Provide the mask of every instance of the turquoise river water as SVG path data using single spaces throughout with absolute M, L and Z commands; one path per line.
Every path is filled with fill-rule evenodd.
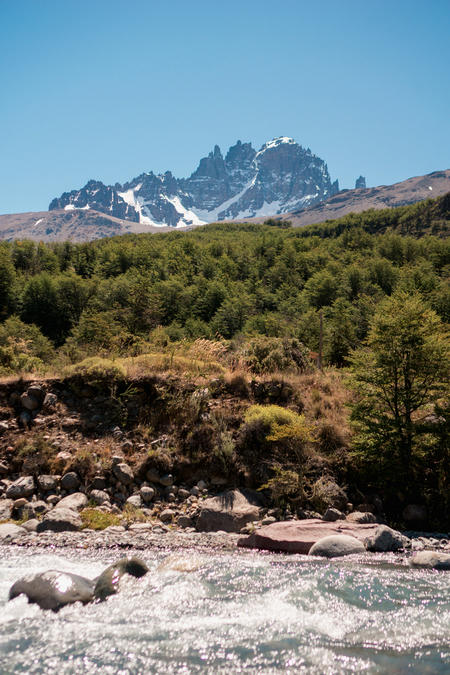
M 0 558 L 0 673 L 90 674 L 179 673 L 337 673 L 442 674 L 450 672 L 450 573 L 409 569 L 399 558 L 351 558 L 328 561 L 297 556 L 250 553 L 233 554 L 184 552 L 170 555 L 152 551 L 141 553 L 152 571 L 145 578 L 125 580 L 120 593 L 99 604 L 69 606 L 57 613 L 42 610 L 22 597 L 7 602 L 9 586 L 22 575 L 54 568 L 93 577 L 123 554 L 112 552 L 22 550 L 3 546 Z

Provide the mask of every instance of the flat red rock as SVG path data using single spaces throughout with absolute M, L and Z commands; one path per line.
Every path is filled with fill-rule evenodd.
M 351 535 L 362 542 L 374 533 L 379 524 L 375 523 L 355 523 L 343 520 L 332 522 L 321 521 L 317 519 L 306 519 L 277 522 L 262 527 L 250 535 L 239 539 L 238 546 L 252 548 L 293 553 L 307 554 L 315 542 L 324 537 L 339 534 Z

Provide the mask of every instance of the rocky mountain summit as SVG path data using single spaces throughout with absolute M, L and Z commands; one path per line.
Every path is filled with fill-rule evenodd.
M 339 191 L 338 181 L 332 183 L 325 162 L 290 138 L 280 137 L 264 144 L 258 152 L 248 143 L 238 142 L 229 149 L 225 157 L 217 145 L 209 155 L 201 159 L 198 167 L 189 178 L 176 179 L 170 171 L 157 175 L 152 172 L 145 173 L 122 185 L 106 186 L 101 181 L 90 180 L 83 188 L 65 193 L 51 202 L 48 210 L 92 210 L 149 227 L 160 226 L 182 227 L 200 225 L 210 222 L 272 215 L 305 208 L 323 201 Z

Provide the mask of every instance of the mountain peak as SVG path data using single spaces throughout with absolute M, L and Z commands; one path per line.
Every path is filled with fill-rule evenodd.
M 186 227 L 220 220 L 243 219 L 256 216 L 271 216 L 290 210 L 301 209 L 326 199 L 336 191 L 336 185 L 331 182 L 325 162 L 298 144 L 291 137 L 281 136 L 266 142 L 257 153 L 251 143 L 238 140 L 235 145 L 230 147 L 224 158 L 218 145 L 206 156 L 201 159 L 196 170 L 186 179 L 176 179 L 170 171 L 157 175 L 150 171 L 143 174 L 122 185 L 106 186 L 98 181 L 91 180 L 83 188 L 66 193 L 51 202 L 49 209 L 90 209 L 150 226 Z
M 298 145 L 295 140 L 289 137 L 281 136 L 266 142 L 261 148 L 259 152 L 262 152 L 271 149 L 277 148 L 283 145 Z

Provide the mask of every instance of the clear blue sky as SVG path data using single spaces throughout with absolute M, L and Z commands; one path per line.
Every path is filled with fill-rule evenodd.
M 122 182 L 150 169 L 158 173 L 170 169 L 178 177 L 189 175 L 217 142 L 224 151 L 239 138 L 259 147 L 264 141 L 279 135 L 291 136 L 327 161 L 332 179 L 338 178 L 342 187 L 353 187 L 355 179 L 362 172 L 370 185 L 395 182 L 408 177 L 450 167 L 450 0 L 169 0 L 0 0 L 0 213 L 46 209 L 51 199 L 94 178 L 110 183 Z

